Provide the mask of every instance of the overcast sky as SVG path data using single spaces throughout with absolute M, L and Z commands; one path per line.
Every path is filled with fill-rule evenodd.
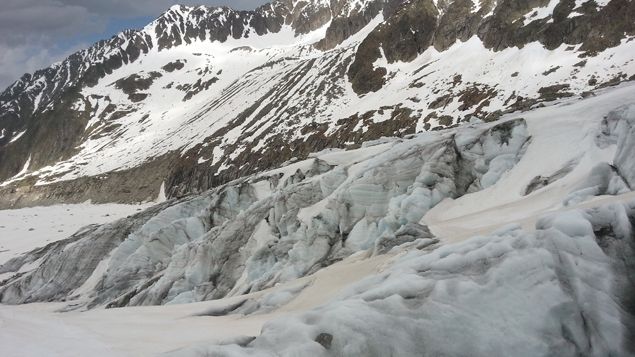
M 236 9 L 252 9 L 268 0 L 210 0 L 186 1 L 172 0 L 0 0 L 0 92 L 23 74 L 48 66 L 52 63 L 62 59 L 76 50 L 87 47 L 98 40 L 108 38 L 124 29 L 143 27 L 175 3 L 190 5 L 227 5 Z

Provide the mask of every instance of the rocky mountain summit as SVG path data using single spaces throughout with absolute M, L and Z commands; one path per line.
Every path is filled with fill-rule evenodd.
M 460 125 L 474 117 L 492 122 L 505 113 L 523 111 L 560 98 L 594 95 L 592 91 L 633 79 L 635 68 L 633 60 L 635 6 L 632 1 L 513 0 L 503 1 L 362 0 L 305 1 L 279 0 L 250 12 L 223 8 L 174 6 L 143 29 L 127 31 L 79 52 L 46 69 L 25 75 L 0 94 L 0 206 L 11 207 L 66 201 L 138 201 L 156 197 L 162 188 L 170 198 L 200 192 L 249 174 L 277 167 L 289 160 L 302 160 L 310 153 L 329 148 L 354 148 L 385 136 L 401 136 Z

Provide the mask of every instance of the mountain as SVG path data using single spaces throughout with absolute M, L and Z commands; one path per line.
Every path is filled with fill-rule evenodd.
M 280 0 L 246 12 L 226 8 L 174 6 L 143 29 L 124 32 L 42 70 L 22 77 L 0 95 L 0 209 L 0 225 L 0 355 L 42 356 L 400 356 L 634 356 L 635 346 L 635 4 L 626 0 L 485 0 L 480 2 L 429 0 Z
M 212 356 L 351 356 L 491 355 L 632 356 L 635 331 L 634 276 L 635 268 L 635 164 L 635 85 L 631 83 L 597 91 L 597 96 L 584 99 L 568 98 L 522 114 L 505 114 L 496 122 L 487 123 L 476 119 L 455 128 L 373 141 L 353 150 L 327 150 L 282 167 L 239 178 L 198 195 L 165 201 L 135 214 L 105 224 L 87 226 L 68 238 L 49 242 L 50 237 L 40 223 L 42 246 L 24 254 L 0 255 L 0 303 L 26 306 L 0 306 L 2 325 L 0 351 L 24 355 L 56 354 L 131 355 Z M 44 222 L 46 218 L 35 215 L 30 222 Z
M 563 98 L 595 95 L 594 91 L 634 79 L 635 4 L 628 0 L 596 1 L 551 0 L 545 1 L 413 1 L 335 0 L 302 1 L 280 0 L 251 11 L 237 11 L 227 8 L 174 6 L 143 29 L 126 31 L 72 55 L 51 67 L 23 76 L 0 95 L 0 206 L 14 207 L 61 202 L 126 202 L 152 200 L 164 191 L 171 198 L 204 191 L 244 176 L 274 168 L 328 148 L 357 148 L 368 141 L 458 126 L 473 119 L 494 121 L 507 113 L 526 111 Z

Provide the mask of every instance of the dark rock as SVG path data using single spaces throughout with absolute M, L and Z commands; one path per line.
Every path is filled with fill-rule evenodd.
M 326 34 L 324 38 L 316 43 L 316 48 L 323 50 L 328 50 L 333 48 L 363 28 L 382 11 L 383 1 L 372 1 L 364 8 L 362 12 L 354 11 L 347 16 L 339 15 L 339 11 L 335 8 L 335 15 L 326 31 Z M 341 6 L 345 3 L 340 0 Z
M 615 77 L 609 80 L 599 84 L 596 88 L 598 89 L 605 88 L 618 85 L 618 84 L 622 82 L 622 78 L 619 76 L 615 76 Z
M 560 169 L 552 174 L 548 176 L 537 176 L 533 178 L 527 186 L 525 190 L 524 195 L 528 195 L 531 193 L 549 185 L 554 182 L 564 177 L 574 169 L 578 163 L 576 162 L 570 162 L 564 167 Z
M 563 91 L 570 88 L 570 84 L 558 84 L 554 85 L 545 87 L 541 87 L 538 91 L 540 95 L 540 99 L 547 101 L 552 101 L 560 98 L 573 96 L 573 93 L 565 91 Z
M 330 349 L 331 345 L 332 345 L 333 335 L 332 335 L 328 333 L 321 333 L 315 338 L 315 342 L 319 343 L 321 345 L 326 349 Z
M 190 100 L 194 96 L 203 91 L 208 89 L 215 83 L 220 79 L 216 77 L 214 77 L 206 81 L 199 78 L 194 84 L 179 85 L 175 88 L 187 92 L 185 96 L 181 99 L 184 101 Z
M 127 77 L 119 79 L 115 83 L 115 87 L 122 90 L 125 93 L 129 95 L 141 90 L 146 90 L 150 88 L 155 79 L 163 76 L 158 72 L 150 72 L 147 77 L 136 74 L 131 75 Z
M 451 116 L 447 115 L 443 115 L 438 118 L 438 120 L 439 124 L 445 126 L 449 126 L 453 124 L 454 118 Z
M 415 223 L 408 223 L 400 228 L 392 235 L 379 237 L 375 245 L 374 254 L 386 254 L 393 248 L 404 244 L 412 242 L 418 239 L 430 239 L 435 237 L 426 226 Z M 431 240 L 438 242 L 435 238 Z
M 185 64 L 185 60 L 181 61 L 182 60 L 178 60 L 169 63 L 161 68 L 167 72 L 173 72 L 177 70 L 181 70 L 184 66 Z
M 586 65 L 587 61 L 588 60 L 584 60 L 579 62 L 575 64 L 574 63 L 574 67 L 584 67 Z
M 560 67 L 561 66 L 557 66 L 552 68 L 551 68 L 548 70 L 542 73 L 545 77 L 546 76 L 557 71 Z
M 453 101 L 454 98 L 452 94 L 448 94 L 441 96 L 433 100 L 428 106 L 429 109 L 434 109 L 443 108 Z
M 348 71 L 348 77 L 356 93 L 361 94 L 379 90 L 385 82 L 386 69 L 382 68 L 374 68 L 373 63 L 381 57 L 380 45 L 389 63 L 397 61 L 411 61 L 432 44 L 435 29 L 437 25 L 437 18 L 438 12 L 431 0 L 420 0 L 406 3 L 391 16 L 390 20 L 383 23 L 374 29 L 359 45 L 355 58 Z
M 480 103 L 482 103 L 472 112 L 477 115 L 485 105 L 486 107 L 489 103 L 488 99 L 495 98 L 498 93 L 495 89 L 487 86 L 478 86 L 474 85 L 460 92 L 459 95 L 458 101 L 462 103 L 458 109 L 464 111 L 469 109 Z

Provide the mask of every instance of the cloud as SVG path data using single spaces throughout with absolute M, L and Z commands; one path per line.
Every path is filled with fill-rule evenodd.
M 2 65 L 0 72 L 0 84 L 8 85 L 20 77 L 25 73 L 34 71 L 41 68 L 48 66 L 57 59 L 62 59 L 57 57 L 48 49 L 35 46 L 30 46 L 26 45 L 20 46 L 8 46 L 4 44 L 0 44 L 0 62 Z
M 252 9 L 269 1 L 266 0 L 218 0 L 212 1 L 198 0 L 186 0 L 182 1 L 174 0 L 135 0 L 137 1 L 123 0 L 60 0 L 61 3 L 71 6 L 80 6 L 84 7 L 93 13 L 97 13 L 105 15 L 121 16 L 123 14 L 128 14 L 128 16 L 157 16 L 170 7 L 175 4 L 190 5 L 199 5 L 218 6 L 225 5 L 237 9 Z
M 91 33 L 96 34 L 105 30 L 106 19 L 90 12 L 86 7 L 65 4 L 54 0 L 3 0 L 2 11 L 0 15 L 0 88 L 6 87 L 25 73 L 49 66 L 52 63 L 62 59 L 83 44 L 78 40 L 68 41 L 80 34 Z
M 124 26 L 130 24 L 125 19 L 156 17 L 175 3 L 190 5 L 202 4 L 211 6 L 226 5 L 238 9 L 253 9 L 267 0 L 216 0 L 212 1 L 144 0 L 3 0 L 0 16 L 0 92 L 23 74 L 47 67 L 52 63 L 58 61 L 87 44 L 90 38 L 98 39 L 110 37 L 113 33 L 106 33 L 114 25 Z M 141 22 L 137 28 L 146 24 Z M 115 29 L 121 31 L 124 27 Z

